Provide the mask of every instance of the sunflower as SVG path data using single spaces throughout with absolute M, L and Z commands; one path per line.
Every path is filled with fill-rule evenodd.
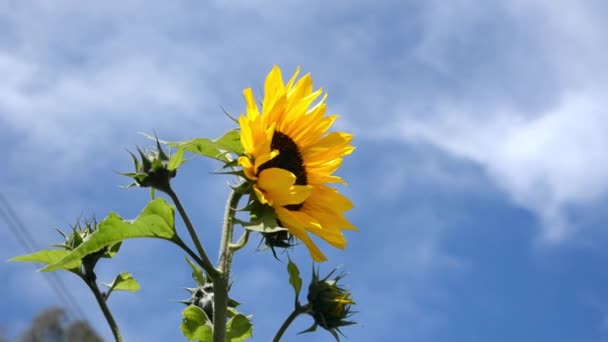
M 258 201 L 273 208 L 280 225 L 304 243 L 315 261 L 325 261 L 326 257 L 314 243 L 308 233 L 315 234 L 334 247 L 343 249 L 347 242 L 341 230 L 358 230 L 344 217 L 344 212 L 352 208 L 354 204 L 336 190 L 326 185 L 332 183 L 345 183 L 341 178 L 332 174 L 341 166 L 343 156 L 349 155 L 355 148 L 349 144 L 353 135 L 341 132 L 326 133 L 338 116 L 334 115 L 325 116 L 327 93 L 317 103 L 313 103 L 322 93 L 322 88 L 314 91 L 311 76 L 307 74 L 296 81 L 299 71 L 299 67 L 289 81 L 285 84 L 279 67 L 274 66 L 266 78 L 261 112 L 249 87 L 243 91 L 246 102 L 246 114 L 239 117 L 241 143 L 245 154 L 237 159 L 247 179 L 253 182 L 253 189 Z

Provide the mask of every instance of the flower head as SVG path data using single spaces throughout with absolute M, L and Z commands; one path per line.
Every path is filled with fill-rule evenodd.
M 253 190 L 258 203 L 272 207 L 281 226 L 304 243 L 315 261 L 323 261 L 327 258 L 314 243 L 308 233 L 315 234 L 336 248 L 344 248 L 347 242 L 341 230 L 357 228 L 344 217 L 344 212 L 352 208 L 352 203 L 335 189 L 326 185 L 330 183 L 345 183 L 340 177 L 333 175 L 342 163 L 342 158 L 355 150 L 350 144 L 353 135 L 341 132 L 326 133 L 336 119 L 336 115 L 326 115 L 325 95 L 313 105 L 322 93 L 321 89 L 313 91 L 312 80 L 309 73 L 298 80 L 299 67 L 288 82 L 284 83 L 280 69 L 276 65 L 266 78 L 261 111 L 256 102 L 251 88 L 244 89 L 244 94 L 247 106 L 246 115 L 241 115 L 239 121 L 244 155 L 237 160 L 246 178 L 254 183 Z

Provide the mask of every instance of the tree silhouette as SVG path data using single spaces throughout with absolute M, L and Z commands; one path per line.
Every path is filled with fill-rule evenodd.
M 86 321 L 79 320 L 68 322 L 65 316 L 65 312 L 62 308 L 52 307 L 43 311 L 39 315 L 35 316 L 30 325 L 16 340 L 19 342 L 101 342 L 103 341 Z M 0 342 L 7 341 L 0 336 Z

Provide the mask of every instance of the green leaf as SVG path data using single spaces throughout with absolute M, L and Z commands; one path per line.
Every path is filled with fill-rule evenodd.
M 187 257 L 185 258 L 192 270 L 192 277 L 198 286 L 202 286 L 206 284 L 206 279 L 204 274 L 203 273 L 202 269 L 195 264 Z
M 122 243 L 120 242 L 109 247 L 109 248 L 103 257 L 108 258 L 113 258 L 118 252 L 120 248 Z
M 177 148 L 178 152 L 181 150 L 213 158 L 225 162 L 230 162 L 231 160 L 227 154 L 231 152 L 239 155 L 243 153 L 243 150 L 240 141 L 240 134 L 235 130 L 231 130 L 221 137 L 215 140 L 211 140 L 206 138 L 195 138 L 187 141 L 175 142 L 167 142 L 167 145 L 171 147 Z
M 88 240 L 83 243 L 69 254 L 42 269 L 44 271 L 53 271 L 59 269 L 66 268 L 66 265 L 73 265 L 87 255 L 98 251 L 105 247 L 112 246 L 126 239 L 139 238 L 158 238 L 167 240 L 171 240 L 175 235 L 174 216 L 174 210 L 164 199 L 160 198 L 150 201 L 138 217 L 134 220 L 129 221 L 122 219 L 119 215 L 112 213 L 106 218 L 98 224 L 98 230 L 90 236 Z
M 231 318 L 235 316 L 240 314 L 236 309 L 235 307 L 230 306 L 230 303 L 229 306 L 227 308 L 227 317 L 230 318 Z
M 176 153 L 172 155 L 170 159 L 167 167 L 169 171 L 172 171 L 178 169 L 185 160 L 184 159 L 184 149 L 178 149 Z
M 241 314 L 238 314 L 233 317 L 227 322 L 227 340 L 231 342 L 240 342 L 244 341 L 252 336 L 252 332 L 253 328 L 251 323 L 249 319 L 245 316 Z
M 134 292 L 138 291 L 141 287 L 134 277 L 130 273 L 126 272 L 122 272 L 115 278 L 113 282 L 109 284 L 101 283 L 109 288 L 107 296 L 113 291 L 116 290 Z
M 301 292 L 302 283 L 302 279 L 301 279 L 299 270 L 296 264 L 289 260 L 289 262 L 287 268 L 289 275 L 289 282 L 292 286 L 294 288 L 295 294 L 295 300 L 297 306 L 300 290 Z
M 218 139 L 216 139 L 215 143 L 222 147 L 225 150 L 229 152 L 233 152 L 238 155 L 243 154 L 243 149 L 242 145 L 240 141 L 240 133 L 236 130 L 231 130 Z
M 53 264 L 62 259 L 66 256 L 71 253 L 71 251 L 62 249 L 61 250 L 57 249 L 58 250 L 43 250 L 33 253 L 25 255 L 14 257 L 8 260 L 10 261 L 19 262 L 34 262 L 46 264 L 48 265 Z M 61 269 L 70 271 L 76 269 L 80 269 L 81 263 L 81 259 L 76 259 L 71 262 L 63 264 L 61 267 L 56 268 L 57 271 Z
M 181 333 L 190 341 L 196 341 L 211 342 L 213 339 L 213 332 L 211 327 L 206 323 L 210 321 L 203 310 L 197 306 L 191 305 L 182 311 L 182 323 L 180 326 Z

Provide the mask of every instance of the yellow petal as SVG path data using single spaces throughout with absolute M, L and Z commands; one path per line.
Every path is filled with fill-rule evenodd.
M 254 149 L 253 137 L 252 135 L 251 126 L 249 125 L 249 121 L 246 116 L 241 115 L 239 118 L 239 122 L 241 129 L 240 135 L 243 148 L 245 152 L 249 154 L 253 153 Z
M 267 76 L 265 82 L 263 107 L 264 113 L 275 103 L 278 96 L 285 93 L 284 83 L 282 78 L 282 74 L 280 68 L 275 65 Z
M 277 156 L 279 155 L 279 150 L 273 150 L 268 153 L 263 154 L 259 156 L 258 157 L 255 161 L 255 166 L 256 174 L 258 169 L 258 168 L 267 162 L 273 159 Z
M 255 167 L 254 166 L 249 158 L 244 156 L 242 156 L 238 158 L 238 162 L 241 167 L 242 167 L 245 174 L 245 175 L 248 179 L 255 180 L 257 179 Z
M 301 204 L 303 202 L 309 197 L 312 191 L 312 186 L 294 185 L 284 191 L 273 191 L 272 195 L 275 206 L 281 206 Z
M 289 171 L 283 169 L 277 168 L 271 168 L 261 171 L 259 175 L 258 185 L 266 191 L 277 189 L 287 189 L 295 184 L 296 178 L 294 174 Z
M 256 185 L 254 187 L 254 191 L 260 203 L 265 204 L 272 205 L 272 204 L 263 191 Z
M 292 88 L 295 81 L 300 71 L 300 66 L 297 66 L 296 70 L 289 81 L 288 82 L 286 86 L 286 90 L 288 91 Z
M 292 215 L 292 212 L 284 208 L 278 207 L 280 208 L 276 208 L 276 214 L 279 219 L 292 235 L 296 237 L 304 243 L 308 249 L 310 254 L 314 261 L 318 262 L 322 262 L 327 260 L 326 256 L 319 249 L 309 236 L 303 227 L 302 223 L 297 218 Z
M 345 217 L 342 212 L 333 210 L 333 208 L 327 207 L 320 207 L 311 203 L 314 201 L 306 201 L 300 211 L 307 213 L 312 216 L 313 216 L 320 222 L 321 226 L 330 230 L 353 230 L 358 231 L 357 227 L 351 224 Z
M 308 201 L 312 205 L 320 207 L 325 207 L 332 208 L 333 210 L 342 212 L 350 210 L 354 207 L 353 203 L 346 197 L 342 195 L 335 189 L 327 186 L 322 185 L 318 185 L 313 187 L 313 192 L 311 196 Z

